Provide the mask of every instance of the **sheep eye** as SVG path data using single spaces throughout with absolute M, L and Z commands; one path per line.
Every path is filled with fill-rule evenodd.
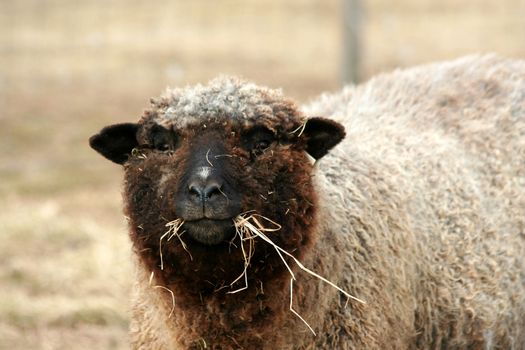
M 262 140 L 258 141 L 254 148 L 254 150 L 263 151 L 269 147 L 271 142 L 268 140 Z
M 163 151 L 169 150 L 170 148 L 170 146 L 166 143 L 160 143 L 162 144 L 157 144 L 153 147 L 156 149 Z
M 271 146 L 275 139 L 273 132 L 263 127 L 255 127 L 248 132 L 244 137 L 244 142 L 247 149 L 251 151 L 252 155 L 256 157 L 260 155 Z
M 258 156 L 262 155 L 266 149 L 268 149 L 271 144 L 271 141 L 266 139 L 261 139 L 263 140 L 258 140 L 254 145 L 252 149 L 252 154 L 257 157 Z
M 157 150 L 162 151 L 174 150 L 176 143 L 176 135 L 174 131 L 170 130 L 156 124 L 151 131 L 151 137 L 150 141 L 153 148 Z

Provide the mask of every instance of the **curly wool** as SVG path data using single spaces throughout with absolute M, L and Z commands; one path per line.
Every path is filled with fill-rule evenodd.
M 297 109 L 293 101 L 284 97 L 281 90 L 264 88 L 234 77 L 222 76 L 211 81 L 206 85 L 200 84 L 183 88 L 168 89 L 159 99 L 152 99 L 152 107 L 151 114 L 146 114 L 145 120 L 151 119 L 150 115 L 154 115 L 155 122 L 162 125 L 170 125 L 177 129 L 182 129 L 190 125 L 194 125 L 205 120 L 209 121 L 227 119 L 246 123 L 255 122 L 265 125 L 272 130 L 277 126 L 290 121 L 291 115 L 295 117 L 295 113 L 289 113 Z
M 231 348 L 237 348 L 236 344 L 256 344 L 274 349 L 524 349 L 525 343 L 525 62 L 509 60 L 494 56 L 471 56 L 454 61 L 428 65 L 381 75 L 360 86 L 346 88 L 340 93 L 324 96 L 302 109 L 305 115 L 322 115 L 341 122 L 347 130 L 347 138 L 316 164 L 314 177 L 319 198 L 315 244 L 302 254 L 304 264 L 356 296 L 367 301 L 366 305 L 349 302 L 336 291 L 299 271 L 294 286 L 294 307 L 317 332 L 316 338 L 310 334 L 303 323 L 291 314 L 287 307 L 289 286 L 285 280 L 265 281 L 265 291 L 271 302 L 283 304 L 264 328 L 247 327 L 231 333 Z M 169 318 L 173 300 L 164 290 L 151 288 L 148 272 L 140 262 L 132 324 L 132 344 L 137 349 L 166 349 L 178 344 L 195 343 L 195 348 L 214 347 L 213 338 L 198 337 L 200 319 L 220 315 L 223 304 L 204 303 L 208 314 L 204 315 L 176 303 L 178 317 Z M 278 94 L 252 85 L 222 78 L 205 87 L 174 91 L 155 103 L 151 113 L 180 128 L 197 123 L 200 117 L 222 115 L 235 118 L 258 118 L 258 109 L 267 111 L 268 122 L 277 123 L 264 101 L 280 105 Z M 227 96 L 235 96 L 235 103 L 229 104 Z M 243 101 L 253 101 L 249 108 Z
M 336 243 L 316 245 L 324 265 L 341 264 L 347 265 L 335 273 L 327 269 L 336 280 L 343 281 L 352 292 L 368 301 L 368 305 L 358 316 L 359 321 L 372 326 L 369 331 L 360 326 L 355 335 L 370 334 L 370 342 L 365 341 L 355 348 L 440 348 L 455 349 L 474 348 L 523 349 L 525 345 L 525 62 L 509 60 L 490 55 L 466 57 L 455 61 L 422 66 L 376 77 L 363 86 L 346 88 L 342 93 L 324 96 L 304 109 L 307 114 L 326 113 L 346 126 L 347 138 L 319 163 L 317 174 L 322 202 L 331 204 L 324 214 L 322 232 L 333 232 Z M 329 308 L 345 331 L 355 329 L 356 315 L 341 309 Z M 325 323 L 327 332 L 332 332 L 330 323 Z

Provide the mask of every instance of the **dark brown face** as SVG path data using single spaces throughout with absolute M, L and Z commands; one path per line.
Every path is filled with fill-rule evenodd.
M 183 157 L 186 161 L 181 169 L 172 169 L 168 167 L 163 167 L 163 172 L 158 182 L 159 196 L 170 198 L 171 202 L 165 204 L 173 210 L 172 215 L 183 220 L 184 224 L 183 228 L 191 239 L 203 244 L 211 245 L 220 243 L 233 237 L 234 232 L 232 224 L 235 217 L 240 214 L 242 193 L 235 175 L 237 165 L 227 141 L 226 130 L 218 131 L 209 131 L 205 129 L 193 135 L 185 135 L 181 133 L 171 133 L 164 128 L 167 137 L 180 140 L 171 142 L 168 138 L 166 144 L 179 144 L 168 151 L 170 157 L 178 158 Z
M 254 210 L 258 213 L 274 219 L 282 212 L 289 211 L 288 202 L 305 196 L 304 189 L 311 190 L 310 176 L 303 176 L 310 173 L 310 163 L 303 150 L 305 145 L 292 141 L 293 135 L 279 135 L 264 127 L 255 125 L 243 128 L 227 123 L 213 124 L 208 121 L 183 130 L 175 130 L 162 127 L 158 125 L 146 126 L 140 132 L 143 144 L 134 151 L 139 155 L 132 158 L 126 166 L 127 190 L 126 196 L 132 199 L 149 188 L 155 189 L 154 198 L 150 199 L 149 203 L 163 203 L 154 211 L 158 211 L 158 216 L 170 221 L 181 218 L 184 222 L 183 229 L 189 238 L 197 243 L 208 245 L 215 245 L 231 240 L 234 235 L 233 220 L 241 213 Z M 291 183 L 283 187 L 289 177 L 302 182 L 300 193 L 286 193 L 295 188 Z M 290 168 L 290 164 L 301 163 L 301 176 L 294 175 Z M 312 203 L 313 198 L 305 198 L 304 203 Z M 131 216 L 140 208 L 135 208 L 131 210 Z M 143 184 L 138 189 L 135 184 Z M 136 218 L 144 217 L 143 213 Z M 148 175 L 144 179 L 145 171 Z M 154 209 L 150 206 L 149 211 Z
M 261 125 L 244 125 L 231 121 L 207 121 L 179 130 L 151 123 L 139 125 L 133 124 L 120 124 L 106 128 L 90 140 L 92 147 L 111 160 L 125 165 L 125 193 L 126 209 L 132 228 L 132 239 L 137 250 L 147 255 L 152 265 L 159 266 L 159 248 L 161 237 L 167 232 L 166 223 L 178 219 L 183 219 L 182 236 L 192 254 L 191 270 L 186 273 L 216 281 L 235 277 L 242 268 L 240 252 L 233 252 L 230 243 L 235 234 L 233 220 L 241 213 L 253 211 L 280 224 L 283 228 L 271 236 L 273 241 L 286 250 L 296 251 L 310 242 L 309 230 L 315 224 L 315 206 L 317 199 L 312 182 L 312 164 L 306 152 L 319 159 L 345 135 L 342 127 L 326 119 L 316 118 L 308 122 L 301 135 L 294 125 L 272 131 Z M 177 261 L 189 257 L 180 246 L 173 246 L 165 251 L 165 258 L 176 273 L 185 273 Z M 264 263 L 268 250 L 257 249 L 261 257 L 257 261 Z

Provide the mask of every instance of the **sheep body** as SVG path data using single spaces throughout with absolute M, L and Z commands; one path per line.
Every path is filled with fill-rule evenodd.
M 490 55 L 466 57 L 455 61 L 428 65 L 381 75 L 362 85 L 346 87 L 341 93 L 323 96 L 303 109 L 304 115 L 328 117 L 345 125 L 347 136 L 336 148 L 315 163 L 312 180 L 317 193 L 316 218 L 309 232 L 314 238 L 297 251 L 303 264 L 367 303 L 349 300 L 333 288 L 296 269 L 297 279 L 294 283 L 294 307 L 316 332 L 316 337 L 288 309 L 290 278 L 285 273 L 274 279 L 251 283 L 248 290 L 231 295 L 218 292 L 193 305 L 182 291 L 193 286 L 169 283 L 137 247 L 137 223 L 132 220 L 131 234 L 135 244 L 137 274 L 131 330 L 132 346 L 138 349 L 211 348 L 326 349 L 482 349 L 525 349 L 525 63 Z M 153 103 L 152 113 L 159 123 L 174 123 L 183 128 L 198 121 L 193 114 L 209 105 L 202 91 L 221 93 L 221 84 L 229 88 L 235 96 L 243 96 L 233 109 L 222 109 L 223 102 L 209 108 L 210 116 L 234 114 L 240 120 L 262 118 L 271 129 L 303 120 L 289 117 L 292 106 L 280 102 L 280 93 L 220 78 L 209 86 L 171 92 Z M 273 312 L 261 319 L 255 316 L 262 285 L 266 299 L 262 303 Z M 133 211 L 133 199 L 127 199 L 128 214 Z M 162 286 L 172 288 L 175 298 L 174 306 L 171 293 Z M 184 111 L 188 118 L 173 119 Z
M 525 342 L 525 63 L 492 56 L 471 56 L 454 61 L 424 66 L 380 76 L 357 88 L 346 88 L 342 93 L 323 97 L 306 108 L 308 115 L 327 114 L 346 125 L 347 138 L 320 162 L 317 175 L 324 203 L 332 203 L 323 217 L 324 232 L 343 232 L 331 246 L 342 247 L 340 252 L 319 253 L 324 261 L 336 257 L 347 266 L 338 273 L 329 275 L 369 303 L 359 314 L 360 322 L 373 326 L 357 334 L 369 334 L 374 341 L 363 341 L 357 348 L 445 348 L 449 349 L 482 348 L 524 349 Z M 352 311 L 337 319 L 344 320 L 341 329 L 355 329 Z M 327 251 L 321 239 L 316 248 Z

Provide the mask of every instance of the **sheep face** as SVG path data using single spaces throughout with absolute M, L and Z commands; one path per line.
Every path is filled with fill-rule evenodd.
M 255 212 L 280 224 L 282 228 L 270 236 L 275 243 L 299 256 L 313 240 L 317 197 L 312 183 L 313 167 L 307 153 L 317 159 L 321 157 L 344 137 L 344 128 L 333 121 L 321 118 L 304 119 L 298 110 L 289 106 L 281 124 L 269 124 L 265 117 L 242 120 L 220 114 L 183 124 L 178 119 L 170 120 L 162 119 L 157 112 L 147 112 L 138 124 L 119 124 L 107 127 L 90 139 L 92 147 L 109 159 L 124 166 L 126 212 L 130 219 L 131 237 L 136 250 L 153 271 L 162 266 L 162 274 L 171 281 L 183 279 L 194 284 L 205 280 L 199 292 L 208 287 L 214 289 L 234 279 L 243 270 L 243 258 L 235 232 L 234 220 L 240 213 Z M 257 242 L 253 262 L 254 277 L 258 274 L 273 273 L 284 268 L 270 248 Z M 169 243 L 161 241 L 167 231 L 166 224 L 177 219 L 185 222 L 179 231 L 184 233 L 179 237 L 186 243 L 186 248 L 175 239 Z M 164 261 L 159 260 L 161 248 Z

